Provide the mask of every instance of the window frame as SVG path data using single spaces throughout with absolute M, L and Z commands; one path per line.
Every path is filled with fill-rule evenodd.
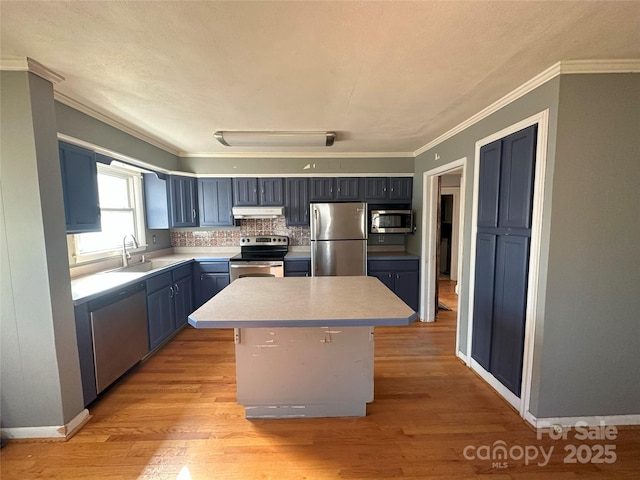
M 137 249 L 127 248 L 128 252 L 145 252 L 147 247 L 146 238 L 146 229 L 144 213 L 144 202 L 141 170 L 126 164 L 114 160 L 110 165 L 97 163 L 97 175 L 107 175 L 127 180 L 128 208 L 100 207 L 102 217 L 104 212 L 108 211 L 115 212 L 133 212 L 134 231 L 133 233 L 139 246 Z M 69 234 L 68 239 L 70 265 L 107 259 L 122 255 L 122 246 L 115 246 L 109 249 L 84 252 L 79 251 L 79 236 L 84 234 Z

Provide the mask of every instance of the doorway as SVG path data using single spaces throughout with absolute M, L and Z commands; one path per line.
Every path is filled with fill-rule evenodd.
M 464 216 L 463 212 L 466 158 L 462 158 L 424 173 L 423 212 L 422 224 L 424 228 L 422 239 L 422 252 L 421 285 L 423 286 L 421 294 L 420 317 L 422 321 L 431 322 L 435 321 L 438 302 L 437 293 L 440 274 L 438 263 L 439 257 L 438 250 L 441 245 L 440 224 L 439 218 L 441 195 L 443 188 L 445 195 L 453 195 L 453 202 L 457 204 L 458 208 L 452 207 L 451 224 L 451 242 L 448 247 L 450 251 L 451 265 L 449 265 L 449 277 L 456 280 L 460 279 L 463 254 L 463 247 L 460 241 Z M 459 302 L 456 295 L 456 305 L 450 305 L 457 313 L 458 323 L 460 311 L 458 307 Z M 457 284 L 453 287 L 456 294 L 459 292 Z M 449 183 L 454 181 L 457 185 Z
M 462 176 L 462 169 L 458 169 L 439 176 L 440 191 L 439 236 L 438 234 L 437 265 L 438 284 L 436 290 L 437 307 L 436 318 L 442 310 L 449 310 L 457 306 L 457 297 L 454 297 L 456 303 L 451 305 L 452 297 L 445 298 L 440 292 L 449 290 L 457 294 L 459 242 L 461 229 L 460 220 L 460 184 Z

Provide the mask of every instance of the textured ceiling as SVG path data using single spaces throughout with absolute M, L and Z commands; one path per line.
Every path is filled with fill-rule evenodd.
M 412 153 L 560 60 L 617 59 L 640 58 L 640 2 L 524 2 L 442 2 L 343 2 L 266 2 L 162 1 L 110 2 L 0 1 L 0 49 L 3 58 L 30 57 L 66 78 L 54 90 L 165 145 L 169 151 L 191 154 L 252 152 L 265 150 L 222 147 L 211 135 L 216 130 L 333 130 L 340 136 L 333 147 L 295 151 L 324 153 L 359 152 L 380 155 Z

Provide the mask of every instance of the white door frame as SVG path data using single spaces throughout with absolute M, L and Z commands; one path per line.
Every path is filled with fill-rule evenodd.
M 466 356 L 469 366 L 475 371 L 515 408 L 519 411 L 520 415 L 535 426 L 535 417 L 529 412 L 533 369 L 533 359 L 535 324 L 538 313 L 537 302 L 540 287 L 539 282 L 541 240 L 542 236 L 542 219 L 547 156 L 548 126 L 549 109 L 547 109 L 476 142 L 475 151 L 472 218 L 471 223 L 470 275 L 468 290 L 468 314 L 467 349 Z M 471 357 L 472 347 L 473 312 L 475 281 L 475 266 L 476 249 L 480 151 L 480 147 L 538 123 L 532 217 L 527 299 L 521 390 L 521 395 L 519 399 Z
M 464 222 L 464 196 L 467 158 L 465 157 L 424 172 L 423 177 L 423 198 L 422 202 L 423 208 L 422 223 L 423 227 L 422 236 L 422 247 L 421 256 L 422 260 L 421 273 L 421 282 L 420 317 L 422 321 L 431 322 L 435 321 L 435 292 L 437 277 L 435 262 L 436 258 L 437 238 L 437 206 L 439 201 L 437 185 L 438 177 L 462 168 L 460 184 L 460 210 L 458 231 L 462 233 Z M 458 267 L 457 276 L 459 282 L 461 277 L 461 269 L 463 262 L 463 242 L 458 241 Z M 459 326 L 460 308 L 457 308 L 457 320 Z M 456 345 L 456 352 L 459 346 Z M 459 335 L 455 335 L 457 340 Z

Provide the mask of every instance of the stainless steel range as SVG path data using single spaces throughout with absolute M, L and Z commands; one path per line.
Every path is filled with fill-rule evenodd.
M 239 278 L 246 277 L 284 277 L 284 258 L 288 251 L 289 240 L 288 236 L 266 235 L 264 236 L 254 236 L 242 237 L 240 241 L 241 249 L 241 253 L 235 256 L 230 259 L 230 278 L 231 282 Z

